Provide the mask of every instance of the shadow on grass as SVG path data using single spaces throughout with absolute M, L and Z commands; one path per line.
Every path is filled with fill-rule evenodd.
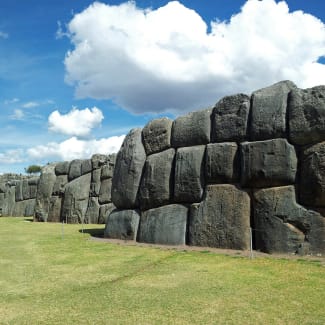
M 103 238 L 104 236 L 104 229 L 100 228 L 95 228 L 91 229 L 81 229 L 80 228 L 79 233 L 83 233 L 90 234 L 91 237 L 99 238 Z
M 23 221 L 28 222 L 33 222 L 33 220 L 34 222 L 33 217 L 28 217 L 23 219 L 25 220 Z

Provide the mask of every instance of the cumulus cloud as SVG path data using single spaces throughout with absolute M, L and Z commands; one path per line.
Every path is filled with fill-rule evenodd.
M 40 106 L 40 103 L 33 101 L 29 102 L 28 102 L 22 105 L 23 108 L 32 108 Z
M 116 153 L 120 148 L 125 136 L 123 135 L 121 136 L 114 136 L 109 138 L 105 138 L 96 140 L 81 140 L 75 137 L 72 137 L 60 143 L 54 142 L 49 143 L 45 145 L 41 145 L 28 149 L 27 152 L 28 157 L 32 160 L 38 160 L 36 161 L 45 160 L 51 161 L 56 160 L 64 160 L 83 159 L 90 158 L 93 154 L 98 153 L 105 154 Z
M 14 112 L 15 113 L 10 116 L 10 119 L 16 120 L 20 120 L 24 119 L 25 115 L 24 111 L 20 109 L 15 109 Z
M 68 135 L 80 136 L 84 136 L 89 135 L 92 129 L 100 124 L 104 117 L 100 109 L 94 107 L 90 109 L 88 108 L 81 110 L 74 108 L 67 114 L 62 114 L 57 110 L 53 112 L 49 115 L 48 122 L 48 127 L 50 131 L 51 131 Z
M 301 11 L 290 12 L 285 1 L 277 2 L 273 0 L 250 0 L 245 3 L 240 12 L 232 16 L 228 22 L 212 21 L 209 27 L 199 14 L 176 1 L 170 2 L 166 5 L 155 10 L 137 8 L 134 2 L 127 2 L 117 6 L 113 6 L 96 2 L 80 13 L 75 15 L 68 25 L 67 34 L 75 48 L 68 52 L 65 59 L 66 81 L 76 87 L 76 95 L 81 98 L 86 97 L 101 99 L 111 99 L 124 108 L 137 113 L 171 110 L 189 110 L 213 104 L 221 96 L 237 92 L 248 92 L 284 79 L 291 79 L 301 88 L 325 83 L 325 65 L 318 62 L 319 58 L 325 55 L 325 24 L 315 17 Z
M 27 161 L 26 156 L 23 149 L 11 149 L 0 153 L 0 164 L 12 164 L 19 163 Z

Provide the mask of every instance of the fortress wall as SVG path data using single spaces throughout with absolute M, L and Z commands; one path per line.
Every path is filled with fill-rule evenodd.
M 322 212 L 325 206 L 325 86 L 320 86 L 309 89 L 299 89 L 291 81 L 284 81 L 256 91 L 250 96 L 240 94 L 224 97 L 212 108 L 187 114 L 172 121 L 166 117 L 151 121 L 142 129 L 134 129 L 127 135 L 117 156 L 112 182 L 112 203 L 117 207 L 107 218 L 105 236 L 110 238 L 129 239 L 148 243 L 202 246 L 249 250 L 252 228 L 254 249 L 269 253 L 325 254 L 325 218 Z

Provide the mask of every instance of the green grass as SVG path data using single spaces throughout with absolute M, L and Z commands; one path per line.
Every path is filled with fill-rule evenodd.
M 202 253 L 112 244 L 90 240 L 90 235 L 80 233 L 80 225 L 65 225 L 62 239 L 62 225 L 26 222 L 24 218 L 0 218 L 0 324 L 182 324 L 325 324 L 325 268 L 321 262 L 312 262 L 304 259 L 296 260 L 265 258 L 249 259 L 237 256 L 233 257 L 206 252 Z M 91 225 L 86 227 L 91 229 L 103 227 Z

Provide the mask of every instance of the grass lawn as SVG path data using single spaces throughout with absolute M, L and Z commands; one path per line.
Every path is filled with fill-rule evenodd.
M 316 261 L 263 258 L 250 259 L 236 256 L 229 256 L 206 252 L 189 252 L 156 248 L 119 245 L 89 240 L 90 234 L 80 233 L 81 225 L 64 225 L 64 237 L 61 224 L 28 222 L 23 218 L 0 218 L 0 324 L 188 324 L 325 324 L 325 268 L 323 262 Z M 103 228 L 103 226 L 89 225 L 84 228 Z

